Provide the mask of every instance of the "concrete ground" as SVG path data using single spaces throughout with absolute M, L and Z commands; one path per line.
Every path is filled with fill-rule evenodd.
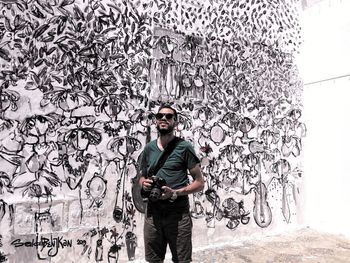
M 193 263 L 272 263 L 276 262 L 287 263 L 300 263 L 304 262 L 311 263 L 341 263 L 350 262 L 350 239 L 340 236 L 325 233 L 321 233 L 308 229 L 304 229 L 293 232 L 264 238 L 263 240 L 242 242 L 240 245 L 227 245 L 224 247 L 220 247 L 195 251 L 193 254 Z M 164 262 L 171 262 L 169 259 Z

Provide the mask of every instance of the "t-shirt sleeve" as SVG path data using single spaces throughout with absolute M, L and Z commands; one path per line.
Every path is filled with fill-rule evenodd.
M 192 145 L 189 143 L 187 143 L 186 148 L 185 159 L 187 163 L 187 169 L 192 169 L 196 164 L 200 163 L 200 161 L 196 154 L 194 149 Z
M 141 156 L 139 162 L 139 170 L 140 176 L 147 176 L 147 167 L 148 161 L 147 156 L 148 156 L 147 152 L 147 148 L 146 148 L 142 151 Z

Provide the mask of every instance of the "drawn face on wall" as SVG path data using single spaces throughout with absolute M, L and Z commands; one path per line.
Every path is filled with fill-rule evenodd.
M 87 150 L 90 144 L 95 145 L 99 144 L 101 142 L 102 138 L 100 133 L 93 128 L 78 128 L 72 130 L 68 132 L 67 133 L 64 140 L 76 150 L 80 151 L 84 151 Z
M 205 122 L 206 121 L 212 118 L 213 118 L 214 114 L 211 110 L 211 109 L 207 107 L 203 107 L 203 108 L 198 109 L 197 116 L 199 120 L 200 118 L 200 120 Z
M 130 147 L 130 142 L 128 138 L 120 138 L 118 141 L 118 145 L 117 152 L 121 154 L 121 156 L 126 156 L 129 152 L 131 155 L 134 151 L 135 150 Z
M 239 124 L 239 117 L 236 113 L 232 112 L 229 112 L 231 113 L 227 113 L 222 119 L 222 122 L 227 125 L 230 129 L 235 129 L 237 128 L 237 124 Z
M 272 165 L 272 171 L 278 175 L 280 176 L 285 175 L 286 175 L 291 171 L 291 167 L 289 162 L 285 159 L 281 159 L 277 161 L 277 162 Z
M 279 134 L 277 133 L 275 133 L 269 130 L 263 130 L 260 137 L 265 145 L 271 145 L 273 143 L 277 143 L 279 138 Z
M 171 38 L 168 36 L 164 36 L 159 39 L 159 47 L 162 52 L 162 53 L 167 55 L 171 54 L 177 45 L 175 40 Z
M 301 116 L 301 110 L 299 109 L 295 109 L 291 110 L 288 114 L 288 115 L 293 121 L 297 121 Z
M 273 124 L 274 117 L 274 113 L 270 109 L 266 108 L 259 112 L 258 117 L 259 122 L 260 126 L 266 127 Z
M 156 115 L 156 126 L 159 133 L 163 135 L 173 132 L 177 122 L 176 123 L 174 112 L 172 109 L 166 108 L 162 108 Z
M 242 119 L 239 126 L 239 130 L 244 133 L 247 133 L 256 126 L 255 125 L 254 123 L 250 118 L 246 117 Z
M 134 138 L 130 137 L 117 137 L 119 138 L 115 138 L 108 144 L 107 148 L 118 154 L 115 156 L 121 159 L 126 156 L 128 155 L 132 155 L 136 150 L 137 152 L 140 148 L 141 150 L 142 145 L 140 141 Z
M 231 146 L 227 149 L 229 149 L 227 156 L 229 161 L 232 163 L 236 163 L 240 157 L 243 151 L 243 147 L 241 146 Z
M 27 123 L 28 133 L 29 134 L 31 135 L 41 137 L 39 136 L 45 135 L 49 127 L 49 122 L 45 117 L 38 115 L 40 116 L 35 116 L 29 119 Z
M 70 137 L 72 146 L 77 150 L 82 150 L 82 151 L 87 149 L 89 144 L 89 141 L 86 134 L 82 131 L 80 130 L 76 130 L 76 131 L 71 133 Z
M 290 129 L 291 125 L 291 121 L 285 117 L 284 117 L 277 123 L 277 127 L 283 131 L 283 132 L 287 133 Z

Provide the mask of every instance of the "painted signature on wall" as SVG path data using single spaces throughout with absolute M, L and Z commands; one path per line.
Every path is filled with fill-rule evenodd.
M 69 239 L 65 239 L 63 236 L 59 236 L 55 237 L 51 235 L 49 238 L 41 236 L 40 238 L 38 235 L 36 237 L 30 240 L 15 239 L 10 244 L 17 248 L 19 247 L 23 247 L 34 248 L 41 252 L 40 255 L 42 260 L 46 258 L 43 258 L 43 252 L 45 252 L 46 253 L 48 257 L 55 257 L 58 253 L 60 249 L 70 248 L 73 247 L 73 240 Z M 79 240 L 77 240 L 77 245 L 83 243 Z

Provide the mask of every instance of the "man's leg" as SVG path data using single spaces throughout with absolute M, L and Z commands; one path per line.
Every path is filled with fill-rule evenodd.
M 186 263 L 192 261 L 192 226 L 193 226 L 191 217 L 189 213 L 183 213 L 185 214 L 169 215 L 167 218 L 166 224 L 164 228 L 166 238 L 169 243 L 169 246 L 172 253 L 172 258 L 173 262 Z
M 163 262 L 165 257 L 167 244 L 165 239 L 163 233 L 160 222 L 160 220 L 156 217 L 146 215 L 144 223 L 144 237 L 145 255 L 146 261 L 154 263 Z

